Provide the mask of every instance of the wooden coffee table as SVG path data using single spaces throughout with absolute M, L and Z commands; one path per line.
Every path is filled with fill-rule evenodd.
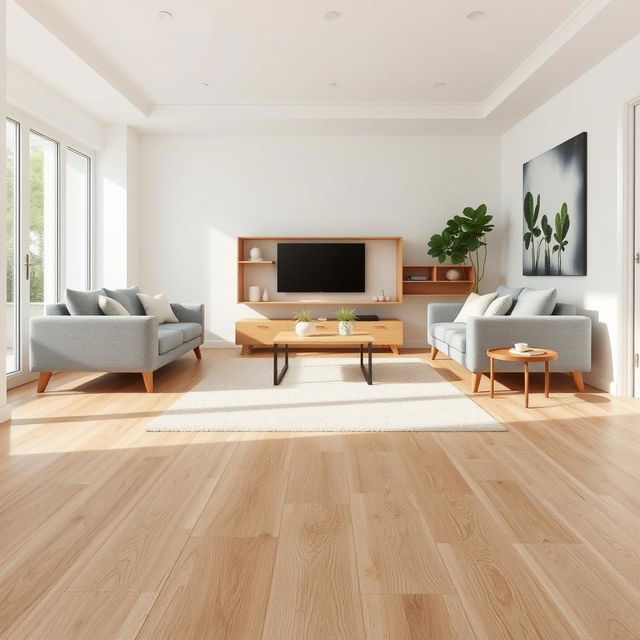
M 544 362 L 545 384 L 544 382 L 545 397 L 549 397 L 549 363 L 558 358 L 558 352 L 548 349 L 535 348 L 543 352 L 535 355 L 515 354 L 510 352 L 511 347 L 500 347 L 487 350 L 486 354 L 489 358 L 490 362 L 490 398 L 494 397 L 495 360 L 511 362 L 520 362 L 524 363 L 524 385 L 525 407 L 529 408 L 529 363 Z
M 316 347 L 328 348 L 347 345 L 360 346 L 360 364 L 365 380 L 371 386 L 373 373 L 372 362 L 372 344 L 374 339 L 371 334 L 360 332 L 355 332 L 347 337 L 334 332 L 321 331 L 309 336 L 301 336 L 293 331 L 281 331 L 276 334 L 272 340 L 273 352 L 273 385 L 279 385 L 288 369 L 289 355 L 289 346 Z M 285 347 L 285 361 L 282 370 L 278 372 L 278 352 L 281 345 Z M 368 366 L 364 366 L 364 348 L 367 344 Z

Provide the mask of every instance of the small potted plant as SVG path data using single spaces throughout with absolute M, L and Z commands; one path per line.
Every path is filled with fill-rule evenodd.
M 316 330 L 312 315 L 310 310 L 306 309 L 295 313 L 294 317 L 295 323 L 295 332 L 301 336 L 309 336 L 314 334 Z
M 352 335 L 354 328 L 354 322 L 357 318 L 355 311 L 355 309 L 348 309 L 343 307 L 337 312 L 336 317 L 338 324 L 339 334 L 345 336 Z

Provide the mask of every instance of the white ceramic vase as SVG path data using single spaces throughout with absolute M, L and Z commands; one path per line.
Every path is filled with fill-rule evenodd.
M 297 322 L 295 325 L 295 332 L 300 336 L 310 336 L 314 334 L 316 330 L 316 325 L 312 322 Z
M 340 321 L 338 327 L 340 335 L 345 336 L 352 335 L 354 328 L 354 323 L 350 321 Z
M 259 302 L 260 300 L 260 287 L 258 286 L 250 286 L 249 289 L 249 301 L 252 302 Z
M 257 247 L 253 247 L 252 249 L 251 247 L 249 254 L 251 262 L 252 261 L 260 261 L 262 260 L 262 256 L 261 249 Z

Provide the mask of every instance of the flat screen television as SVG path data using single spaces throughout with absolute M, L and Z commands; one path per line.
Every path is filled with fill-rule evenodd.
M 277 292 L 365 292 L 365 243 L 278 243 L 277 248 Z

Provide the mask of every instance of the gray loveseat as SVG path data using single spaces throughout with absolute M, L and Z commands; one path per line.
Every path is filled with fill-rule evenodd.
M 550 364 L 550 371 L 570 373 L 578 390 L 584 392 L 583 373 L 591 369 L 591 322 L 588 317 L 577 315 L 573 305 L 557 302 L 552 315 L 513 317 L 508 315 L 487 317 L 483 316 L 471 317 L 467 323 L 455 323 L 454 320 L 464 303 L 432 303 L 427 306 L 427 340 L 431 347 L 431 359 L 435 359 L 440 351 L 472 371 L 472 384 L 474 392 L 478 391 L 482 374 L 489 372 L 489 360 L 486 354 L 487 349 L 512 345 L 517 342 L 526 342 L 533 346 L 549 348 L 558 352 L 559 358 Z M 496 371 L 522 371 L 522 364 L 496 361 Z M 543 371 L 543 364 L 530 364 L 530 371 Z
M 65 302 L 46 306 L 46 315 L 31 319 L 30 352 L 31 371 L 40 372 L 37 392 L 44 392 L 54 371 L 141 372 L 147 392 L 153 392 L 153 372 L 186 352 L 193 350 L 197 358 L 201 359 L 200 346 L 203 342 L 204 329 L 204 305 L 171 303 L 171 307 L 179 322 L 159 324 L 155 317 L 143 315 L 117 316 L 95 315 L 71 315 Z

